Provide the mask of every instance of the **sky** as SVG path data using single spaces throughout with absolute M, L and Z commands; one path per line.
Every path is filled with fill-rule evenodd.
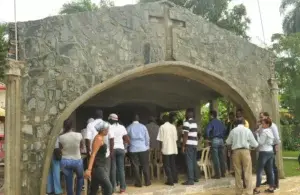
M 50 16 L 57 15 L 57 14 L 64 3 L 70 2 L 72 0 L 16 0 L 17 4 L 17 20 L 20 21 L 36 20 Z M 259 0 L 261 9 L 263 25 L 265 37 L 265 41 L 268 46 L 270 43 L 272 34 L 282 32 L 281 26 L 282 18 L 279 12 L 279 8 L 281 0 Z M 261 46 L 265 45 L 264 44 L 264 39 L 257 1 L 258 0 L 234 0 L 234 4 L 238 4 L 242 3 L 246 6 L 249 18 L 251 19 L 251 24 L 249 29 L 248 34 L 251 38 L 251 42 Z M 14 21 L 14 4 L 13 0 L 0 0 L 0 22 L 10 22 Z M 133 4 L 137 2 L 137 0 L 115 0 L 115 5 L 120 6 L 128 4 Z M 100 0 L 91 0 L 96 3 Z

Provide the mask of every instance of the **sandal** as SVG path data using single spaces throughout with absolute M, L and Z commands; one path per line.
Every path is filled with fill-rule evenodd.
M 263 192 L 268 193 L 274 193 L 274 189 L 267 189 Z
M 254 189 L 253 192 L 253 194 L 260 194 L 260 191 L 256 189 Z

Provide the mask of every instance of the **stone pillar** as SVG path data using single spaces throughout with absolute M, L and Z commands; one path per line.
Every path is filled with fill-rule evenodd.
M 4 194 L 11 195 L 18 195 L 23 194 L 20 192 L 21 188 L 21 173 L 20 169 L 21 155 L 21 102 L 21 93 L 20 84 L 21 74 L 21 70 L 24 64 L 23 62 L 8 59 L 8 69 L 6 75 L 7 79 L 6 88 L 7 86 L 6 97 L 6 104 L 5 137 L 5 179 Z
M 194 108 L 195 112 L 195 119 L 197 123 L 198 127 L 198 132 L 201 133 L 202 133 L 201 124 L 201 120 L 202 116 L 201 114 L 201 110 L 203 103 L 203 101 L 199 101 L 199 104 L 195 106 L 197 107 Z
M 217 111 L 218 114 L 218 101 L 216 100 L 210 100 L 209 102 L 209 106 L 210 110 L 214 110 Z
M 273 121 L 278 127 L 280 137 L 281 139 L 281 127 L 280 123 L 279 104 L 279 94 L 278 96 L 279 90 L 278 85 L 274 74 L 269 80 L 269 84 L 271 89 L 270 91 L 271 95 L 272 107 L 272 119 Z M 280 144 L 278 150 L 276 157 L 276 163 L 278 168 L 278 172 L 280 179 L 284 179 L 285 177 L 283 166 L 282 149 L 282 144 Z

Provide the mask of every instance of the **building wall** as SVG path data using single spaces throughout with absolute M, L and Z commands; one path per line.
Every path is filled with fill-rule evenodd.
M 116 78 L 132 78 L 146 74 L 143 70 L 153 66 L 157 73 L 170 71 L 172 67 L 172 73 L 195 79 L 204 84 L 244 105 L 253 116 L 258 114 L 262 110 L 271 110 L 270 91 L 267 81 L 270 77 L 270 53 L 208 22 L 202 18 L 182 8 L 159 3 L 152 3 L 106 9 L 102 9 L 98 12 L 91 12 L 51 17 L 41 20 L 18 23 L 19 47 L 20 60 L 26 61 L 22 79 L 22 144 L 22 195 L 38 195 L 44 188 L 54 144 L 54 137 L 57 137 L 63 121 L 82 103 L 108 86 L 121 82 Z M 170 20 L 175 19 L 174 24 L 181 23 L 172 29 L 161 20 Z M 164 18 L 166 9 L 170 18 Z M 10 32 L 13 38 L 13 28 Z

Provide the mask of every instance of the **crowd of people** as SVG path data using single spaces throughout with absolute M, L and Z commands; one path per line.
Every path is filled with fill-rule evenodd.
M 135 187 L 151 186 L 149 151 L 154 150 L 161 151 L 164 171 L 167 179 L 165 184 L 171 186 L 178 183 L 178 171 L 183 170 L 187 173 L 187 178 L 183 185 L 194 185 L 194 183 L 199 182 L 200 174 L 197 162 L 201 156 L 199 149 L 201 137 L 205 137 L 205 145 L 211 147 L 211 156 L 215 175 L 211 178 L 218 179 L 226 176 L 226 172 L 234 170 L 236 181 L 236 194 L 249 193 L 259 194 L 259 186 L 268 183 L 269 187 L 265 192 L 272 193 L 279 187 L 277 170 L 275 162 L 275 157 L 277 146 L 280 142 L 277 126 L 271 120 L 268 113 L 264 112 L 260 114 L 259 123 L 255 133 L 249 129 L 249 122 L 243 118 L 243 109 L 238 109 L 236 114 L 230 113 L 226 124 L 219 120 L 215 110 L 210 111 L 210 121 L 203 136 L 200 133 L 193 109 L 186 109 L 186 121 L 176 120 L 174 113 L 162 115 L 159 127 L 154 117 L 150 117 L 149 124 L 145 125 L 140 123 L 139 115 L 135 114 L 131 124 L 126 128 L 121 124 L 117 114 L 110 114 L 107 121 L 103 120 L 103 110 L 97 110 L 95 119 L 88 119 L 86 128 L 77 133 L 72 127 L 72 119 L 64 121 L 63 130 L 56 142 L 48 178 L 47 189 L 47 194 L 62 194 L 60 182 L 60 171 L 62 172 L 66 182 L 67 195 L 74 195 L 73 174 L 76 174 L 75 194 L 80 195 L 82 190 L 88 190 L 88 195 L 97 195 L 100 186 L 103 194 L 110 195 L 116 192 L 118 185 L 120 194 L 126 192 L 125 167 L 125 156 L 129 157 L 133 173 Z M 256 188 L 252 190 L 252 164 L 250 152 L 251 148 L 258 148 L 259 153 L 257 163 L 257 177 Z M 261 183 L 263 169 L 267 175 L 266 183 Z M 84 178 L 88 179 L 88 189 L 84 189 Z M 141 170 L 144 180 L 142 181 Z

